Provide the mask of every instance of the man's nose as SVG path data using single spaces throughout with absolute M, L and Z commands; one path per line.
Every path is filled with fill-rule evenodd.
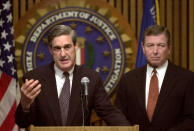
M 61 48 L 61 56 L 65 56 L 66 54 L 66 52 L 64 48 Z
M 155 54 L 158 53 L 158 47 L 156 46 L 154 46 L 153 51 Z

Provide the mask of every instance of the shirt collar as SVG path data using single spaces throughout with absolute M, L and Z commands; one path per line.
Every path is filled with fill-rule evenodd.
M 163 75 L 165 74 L 168 64 L 168 60 L 166 60 L 166 62 L 162 65 L 161 66 L 156 68 L 157 74 L 158 76 Z M 154 68 L 148 64 L 147 65 L 147 71 L 150 76 L 152 76 L 153 72 L 153 70 Z
M 63 73 L 65 72 L 61 70 L 55 65 L 57 64 L 54 64 L 54 66 L 55 74 L 56 74 L 61 78 L 65 77 L 64 76 Z M 75 65 L 74 67 L 73 65 L 73 68 L 69 71 L 68 72 L 70 77 L 73 73 Z

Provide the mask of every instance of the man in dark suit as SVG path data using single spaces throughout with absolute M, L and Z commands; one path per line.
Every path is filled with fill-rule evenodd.
M 17 124 L 21 127 L 27 127 L 31 124 L 38 126 L 73 126 L 90 125 L 91 110 L 94 109 L 101 118 L 105 120 L 108 125 L 129 125 L 129 123 L 123 114 L 116 108 L 112 105 L 109 98 L 106 93 L 104 88 L 100 77 L 98 73 L 90 69 L 80 66 L 75 65 L 76 53 L 77 46 L 76 35 L 75 31 L 69 27 L 64 25 L 56 25 L 49 33 L 48 37 L 50 54 L 52 54 L 54 62 L 46 66 L 40 67 L 33 70 L 24 75 L 25 82 L 21 89 L 21 100 L 19 105 L 15 114 L 15 119 Z M 90 81 L 88 87 L 88 97 L 83 97 L 82 91 L 82 86 L 81 81 L 83 77 L 87 77 Z M 64 77 L 64 72 L 69 75 L 65 76 Z M 81 107 L 84 106 L 85 110 Z M 63 99 L 60 98 L 63 96 Z
M 130 71 L 123 76 L 121 80 L 119 85 L 117 97 L 115 102 L 118 108 L 120 108 L 130 122 L 135 125 L 135 124 L 140 125 L 140 131 L 187 131 L 194 130 L 194 73 L 190 71 L 184 69 L 172 64 L 168 59 L 172 45 L 170 43 L 170 34 L 168 30 L 164 27 L 158 25 L 154 25 L 147 28 L 144 33 L 142 46 L 144 54 L 146 57 L 148 64 L 134 70 Z

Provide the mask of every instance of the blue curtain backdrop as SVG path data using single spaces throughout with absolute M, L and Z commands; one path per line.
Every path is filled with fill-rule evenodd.
M 156 21 L 160 19 L 157 19 L 157 15 L 160 14 L 156 12 L 159 11 L 157 8 L 159 6 L 155 5 L 159 3 L 158 2 L 154 0 L 144 0 L 143 14 L 142 19 L 141 28 L 140 35 L 138 43 L 138 47 L 136 59 L 136 68 L 140 67 L 146 64 L 147 62 L 145 56 L 144 56 L 141 44 L 142 44 L 142 38 L 144 30 L 148 27 L 157 23 L 160 23 Z

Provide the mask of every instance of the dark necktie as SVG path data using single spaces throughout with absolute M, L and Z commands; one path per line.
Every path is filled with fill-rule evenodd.
M 67 78 L 65 78 L 65 82 L 64 84 L 59 98 L 59 102 L 61 111 L 62 125 L 66 125 L 66 121 L 67 119 L 69 106 L 70 92 L 70 85 L 69 74 L 68 72 L 64 72 L 64 76 Z
M 154 73 L 152 77 L 151 76 L 149 91 L 148 99 L 147 110 L 148 117 L 151 122 L 152 118 L 154 112 L 158 97 L 159 93 L 158 80 L 156 73 L 157 73 L 156 69 L 154 67 L 153 73 Z

